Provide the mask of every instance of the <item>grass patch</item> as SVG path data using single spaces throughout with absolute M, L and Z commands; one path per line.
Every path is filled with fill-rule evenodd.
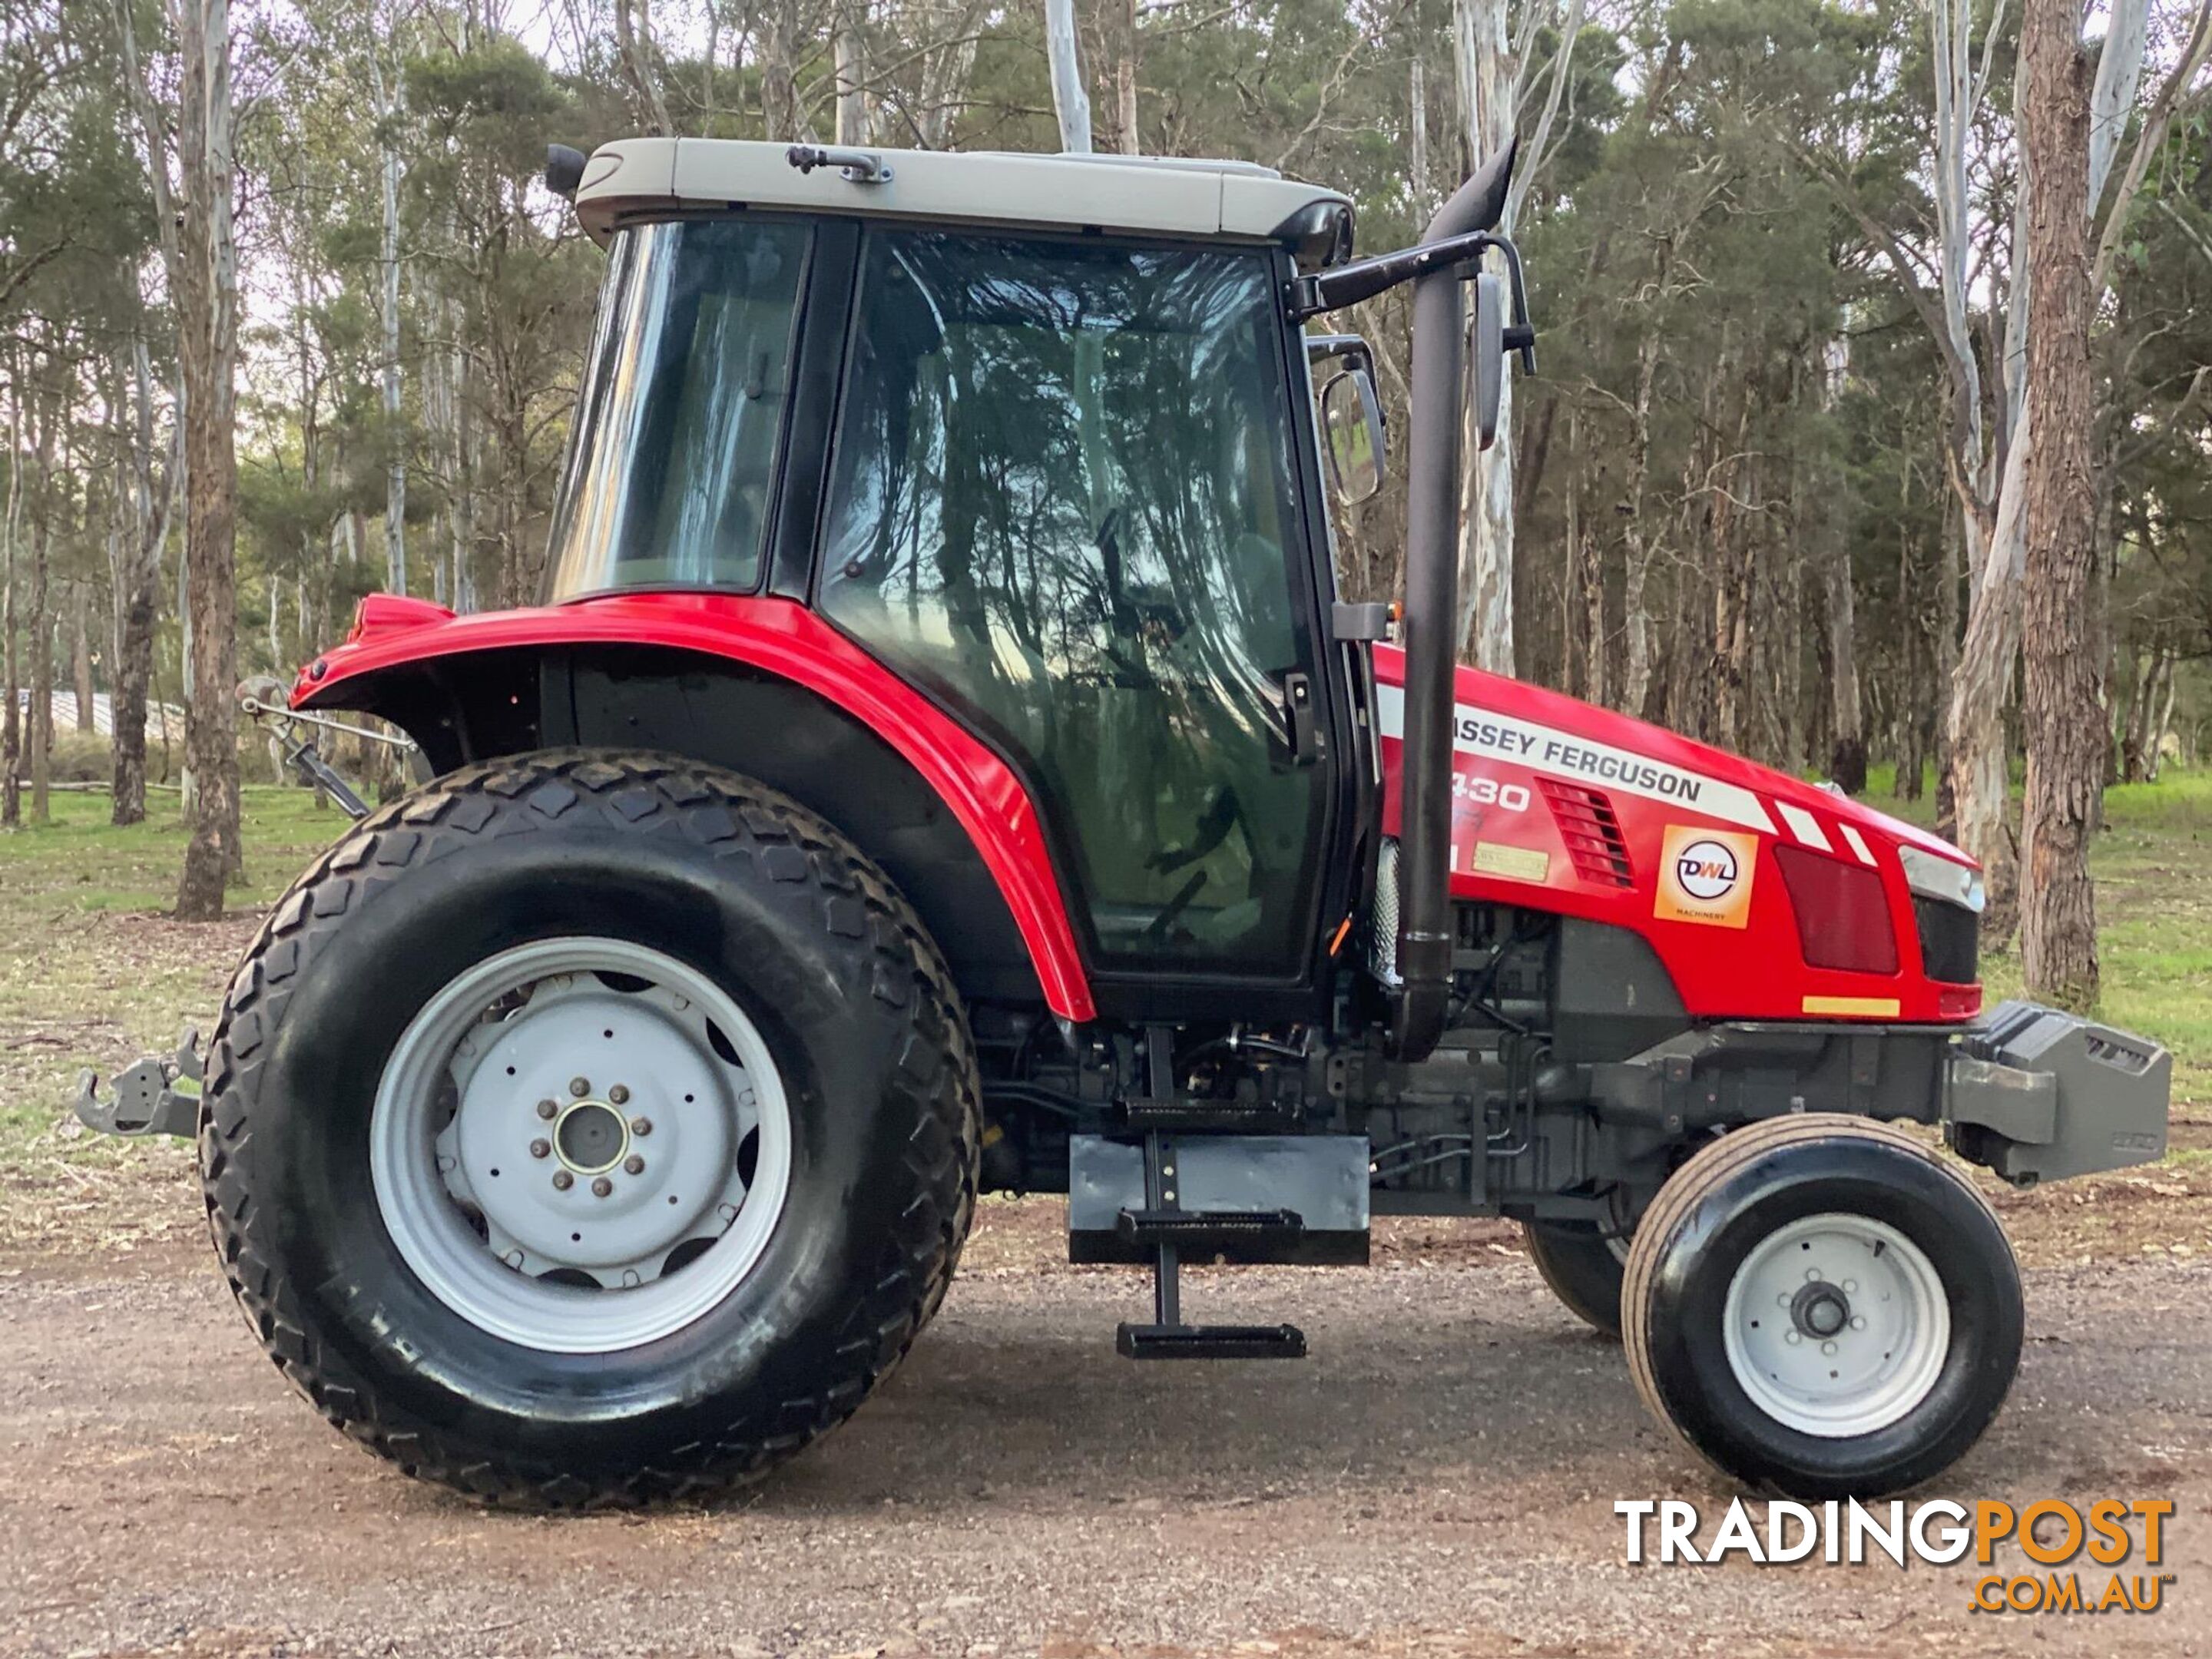
M 191 1156 L 182 1141 L 125 1142 L 83 1132 L 70 1109 L 82 1066 L 111 1076 L 145 1051 L 172 1049 L 186 1023 L 210 1030 L 228 975 L 266 908 L 349 822 L 334 808 L 319 811 L 306 790 L 248 787 L 243 798 L 247 883 L 233 890 L 225 921 L 192 926 L 168 919 L 186 839 L 173 794 L 155 794 L 148 822 L 120 830 L 110 824 L 105 793 L 55 793 L 51 823 L 0 834 L 0 1166 L 7 1201 L 0 1212 L 0 1238 L 19 1241 L 90 1230 L 113 1243 L 194 1222 L 194 1206 L 178 1201 Z M 131 1203 L 128 1192 L 151 1183 L 163 1189 L 165 1203 Z

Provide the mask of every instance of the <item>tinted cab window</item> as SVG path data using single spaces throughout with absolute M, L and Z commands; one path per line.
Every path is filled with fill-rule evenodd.
M 1320 769 L 1293 765 L 1283 725 L 1283 676 L 1304 667 L 1310 646 L 1291 570 L 1307 556 L 1290 462 L 1290 420 L 1273 264 L 1267 254 L 872 229 L 864 245 L 855 332 L 835 447 L 817 602 L 830 617 L 1012 753 L 1051 820 L 1103 966 L 1293 975 L 1310 940 Z
M 803 224 L 752 220 L 653 223 L 620 232 L 611 254 L 551 540 L 546 596 L 550 601 L 618 588 L 715 587 L 751 589 L 758 577 L 789 390 L 794 315 L 810 233 Z

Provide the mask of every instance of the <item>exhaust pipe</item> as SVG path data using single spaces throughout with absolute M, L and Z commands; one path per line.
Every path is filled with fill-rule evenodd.
M 1444 1030 L 1451 987 L 1452 923 L 1449 888 L 1457 634 L 1458 529 L 1465 382 L 1465 331 L 1462 269 L 1451 266 L 1418 276 L 1413 293 L 1406 601 L 1401 627 L 1406 657 L 1396 969 L 1403 983 L 1391 1043 L 1397 1058 L 1414 1062 L 1429 1055 Z M 1425 245 L 1495 228 L 1502 213 L 1516 149 L 1510 143 L 1458 188 L 1426 227 Z

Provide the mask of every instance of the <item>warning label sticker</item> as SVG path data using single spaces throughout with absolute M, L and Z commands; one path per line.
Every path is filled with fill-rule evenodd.
M 1739 929 L 1747 927 L 1759 840 L 1753 835 L 1670 824 L 1665 830 L 1659 881 L 1654 914 L 1659 919 Z
M 1548 878 L 1549 854 L 1541 850 L 1511 846 L 1480 840 L 1474 844 L 1468 866 L 1474 873 L 1541 884 Z

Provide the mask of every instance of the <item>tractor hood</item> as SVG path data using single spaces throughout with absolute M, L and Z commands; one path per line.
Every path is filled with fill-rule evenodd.
M 1941 1021 L 1966 1018 L 1981 1006 L 1970 969 L 1960 980 L 1925 931 L 1946 924 L 1923 914 L 1931 898 L 1971 933 L 1980 891 L 1972 860 L 1942 838 L 1811 783 L 1639 720 L 1505 678 L 1462 666 L 1455 672 L 1449 870 L 1452 898 L 1528 905 L 1629 929 L 1650 940 L 1693 1016 L 1741 1018 L 1853 1018 Z M 1386 833 L 1400 833 L 1405 655 L 1379 646 L 1374 655 Z
M 1886 842 L 1909 844 L 1978 871 L 1972 856 L 1937 836 L 1823 787 L 1639 720 L 1510 678 L 1462 665 L 1455 673 L 1456 721 L 1454 746 L 1461 762 L 1483 755 L 1567 781 L 1645 797 L 1661 805 L 1766 835 L 1791 836 L 1801 814 L 1874 834 Z M 1375 650 L 1381 732 L 1394 740 L 1402 732 L 1403 652 L 1383 645 Z M 1395 793 L 1395 757 L 1385 765 Z

